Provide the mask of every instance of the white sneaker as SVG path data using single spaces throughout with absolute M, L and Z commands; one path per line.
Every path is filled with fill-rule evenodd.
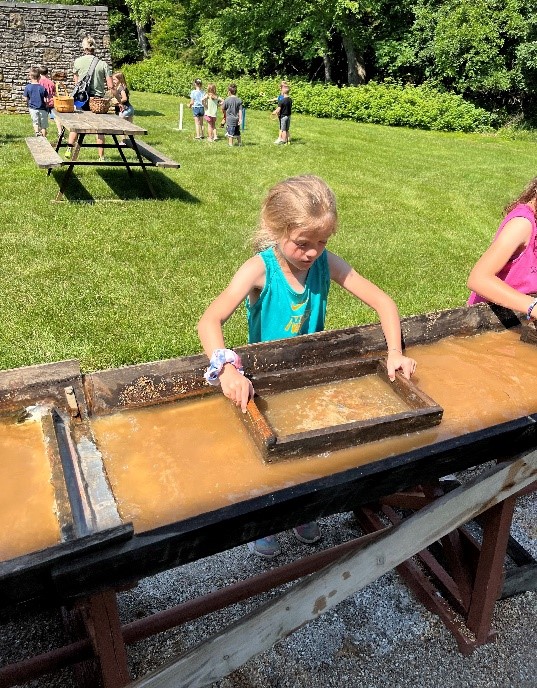
M 276 145 L 280 145 L 284 143 L 285 142 L 280 139 L 278 139 L 274 141 L 275 146 Z

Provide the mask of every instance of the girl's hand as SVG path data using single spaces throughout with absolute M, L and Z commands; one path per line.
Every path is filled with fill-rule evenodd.
M 400 370 L 406 379 L 410 379 L 411 375 L 415 372 L 417 364 L 415 360 L 405 356 L 397 351 L 392 350 L 388 352 L 387 367 L 389 379 L 393 382 L 395 379 L 395 371 Z
M 219 375 L 222 391 L 226 397 L 236 405 L 241 407 L 242 412 L 246 414 L 246 409 L 248 401 L 254 394 L 254 389 L 250 380 L 239 372 L 232 364 L 226 364 Z

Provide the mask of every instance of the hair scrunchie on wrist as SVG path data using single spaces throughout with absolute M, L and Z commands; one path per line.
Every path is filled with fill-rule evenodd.
M 532 312 L 537 305 L 537 299 L 536 299 L 532 301 L 527 310 L 526 317 L 527 320 L 530 320 L 532 316 Z
M 229 363 L 235 367 L 239 373 L 244 375 L 244 373 L 240 356 L 230 349 L 216 349 L 211 356 L 209 366 L 204 374 L 204 377 L 207 383 L 211 385 L 216 386 L 220 384 L 219 376 L 221 373 L 224 366 Z

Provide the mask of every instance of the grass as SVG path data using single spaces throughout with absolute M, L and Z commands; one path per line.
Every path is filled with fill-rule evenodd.
M 429 132 L 292 116 L 292 146 L 273 146 L 278 126 L 267 114 L 248 110 L 243 147 L 230 150 L 223 139 L 213 145 L 194 140 L 191 112 L 185 109 L 185 131 L 177 131 L 179 100 L 169 96 L 137 93 L 131 97 L 137 110 L 134 121 L 148 129 L 147 141 L 181 163 L 181 170 L 150 171 L 159 199 L 151 200 L 140 172 L 132 180 L 119 168 L 81 168 L 65 203 L 52 203 L 63 170 L 48 176 L 36 167 L 23 141 L 31 132 L 30 116 L 2 116 L 0 122 L 1 249 L 0 254 L 0 367 L 6 368 L 77 357 L 86 371 L 200 352 L 195 323 L 209 302 L 223 289 L 239 264 L 249 256 L 248 239 L 255 226 L 262 198 L 270 185 L 290 175 L 313 172 L 328 180 L 338 199 L 341 226 L 330 247 L 393 296 L 404 315 L 457 306 L 467 299 L 466 280 L 470 267 L 489 242 L 500 220 L 502 207 L 535 174 L 533 143 L 494 136 Z M 330 295 L 327 329 L 375 321 L 376 314 L 335 286 Z M 241 308 L 225 327 L 229 347 L 246 342 L 246 321 Z

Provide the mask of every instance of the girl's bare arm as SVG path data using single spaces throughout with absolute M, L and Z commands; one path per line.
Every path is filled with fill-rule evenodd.
M 517 217 L 509 221 L 504 227 L 499 235 L 479 259 L 469 274 L 467 285 L 470 289 L 489 301 L 524 313 L 534 299 L 529 296 L 518 291 L 496 276 L 512 258 L 522 252 L 526 246 L 531 236 L 531 223 L 527 218 Z M 533 317 L 537 317 L 537 309 L 533 309 Z
M 210 359 L 215 349 L 225 348 L 223 329 L 223 325 L 235 311 L 253 289 L 260 289 L 264 286 L 265 268 L 262 259 L 258 256 L 254 256 L 243 264 L 235 274 L 228 286 L 208 307 L 198 322 L 198 334 L 206 355 Z M 248 400 L 253 394 L 253 387 L 250 381 L 238 372 L 232 364 L 226 364 L 219 377 L 223 393 L 245 412 Z
M 328 251 L 328 259 L 331 278 L 350 293 L 361 300 L 377 312 L 387 345 L 388 353 L 387 365 L 389 377 L 393 381 L 395 377 L 395 371 L 400 369 L 408 380 L 416 368 L 416 361 L 402 354 L 402 342 L 400 320 L 396 304 L 384 291 L 368 280 L 360 275 L 344 260 L 338 256 Z

